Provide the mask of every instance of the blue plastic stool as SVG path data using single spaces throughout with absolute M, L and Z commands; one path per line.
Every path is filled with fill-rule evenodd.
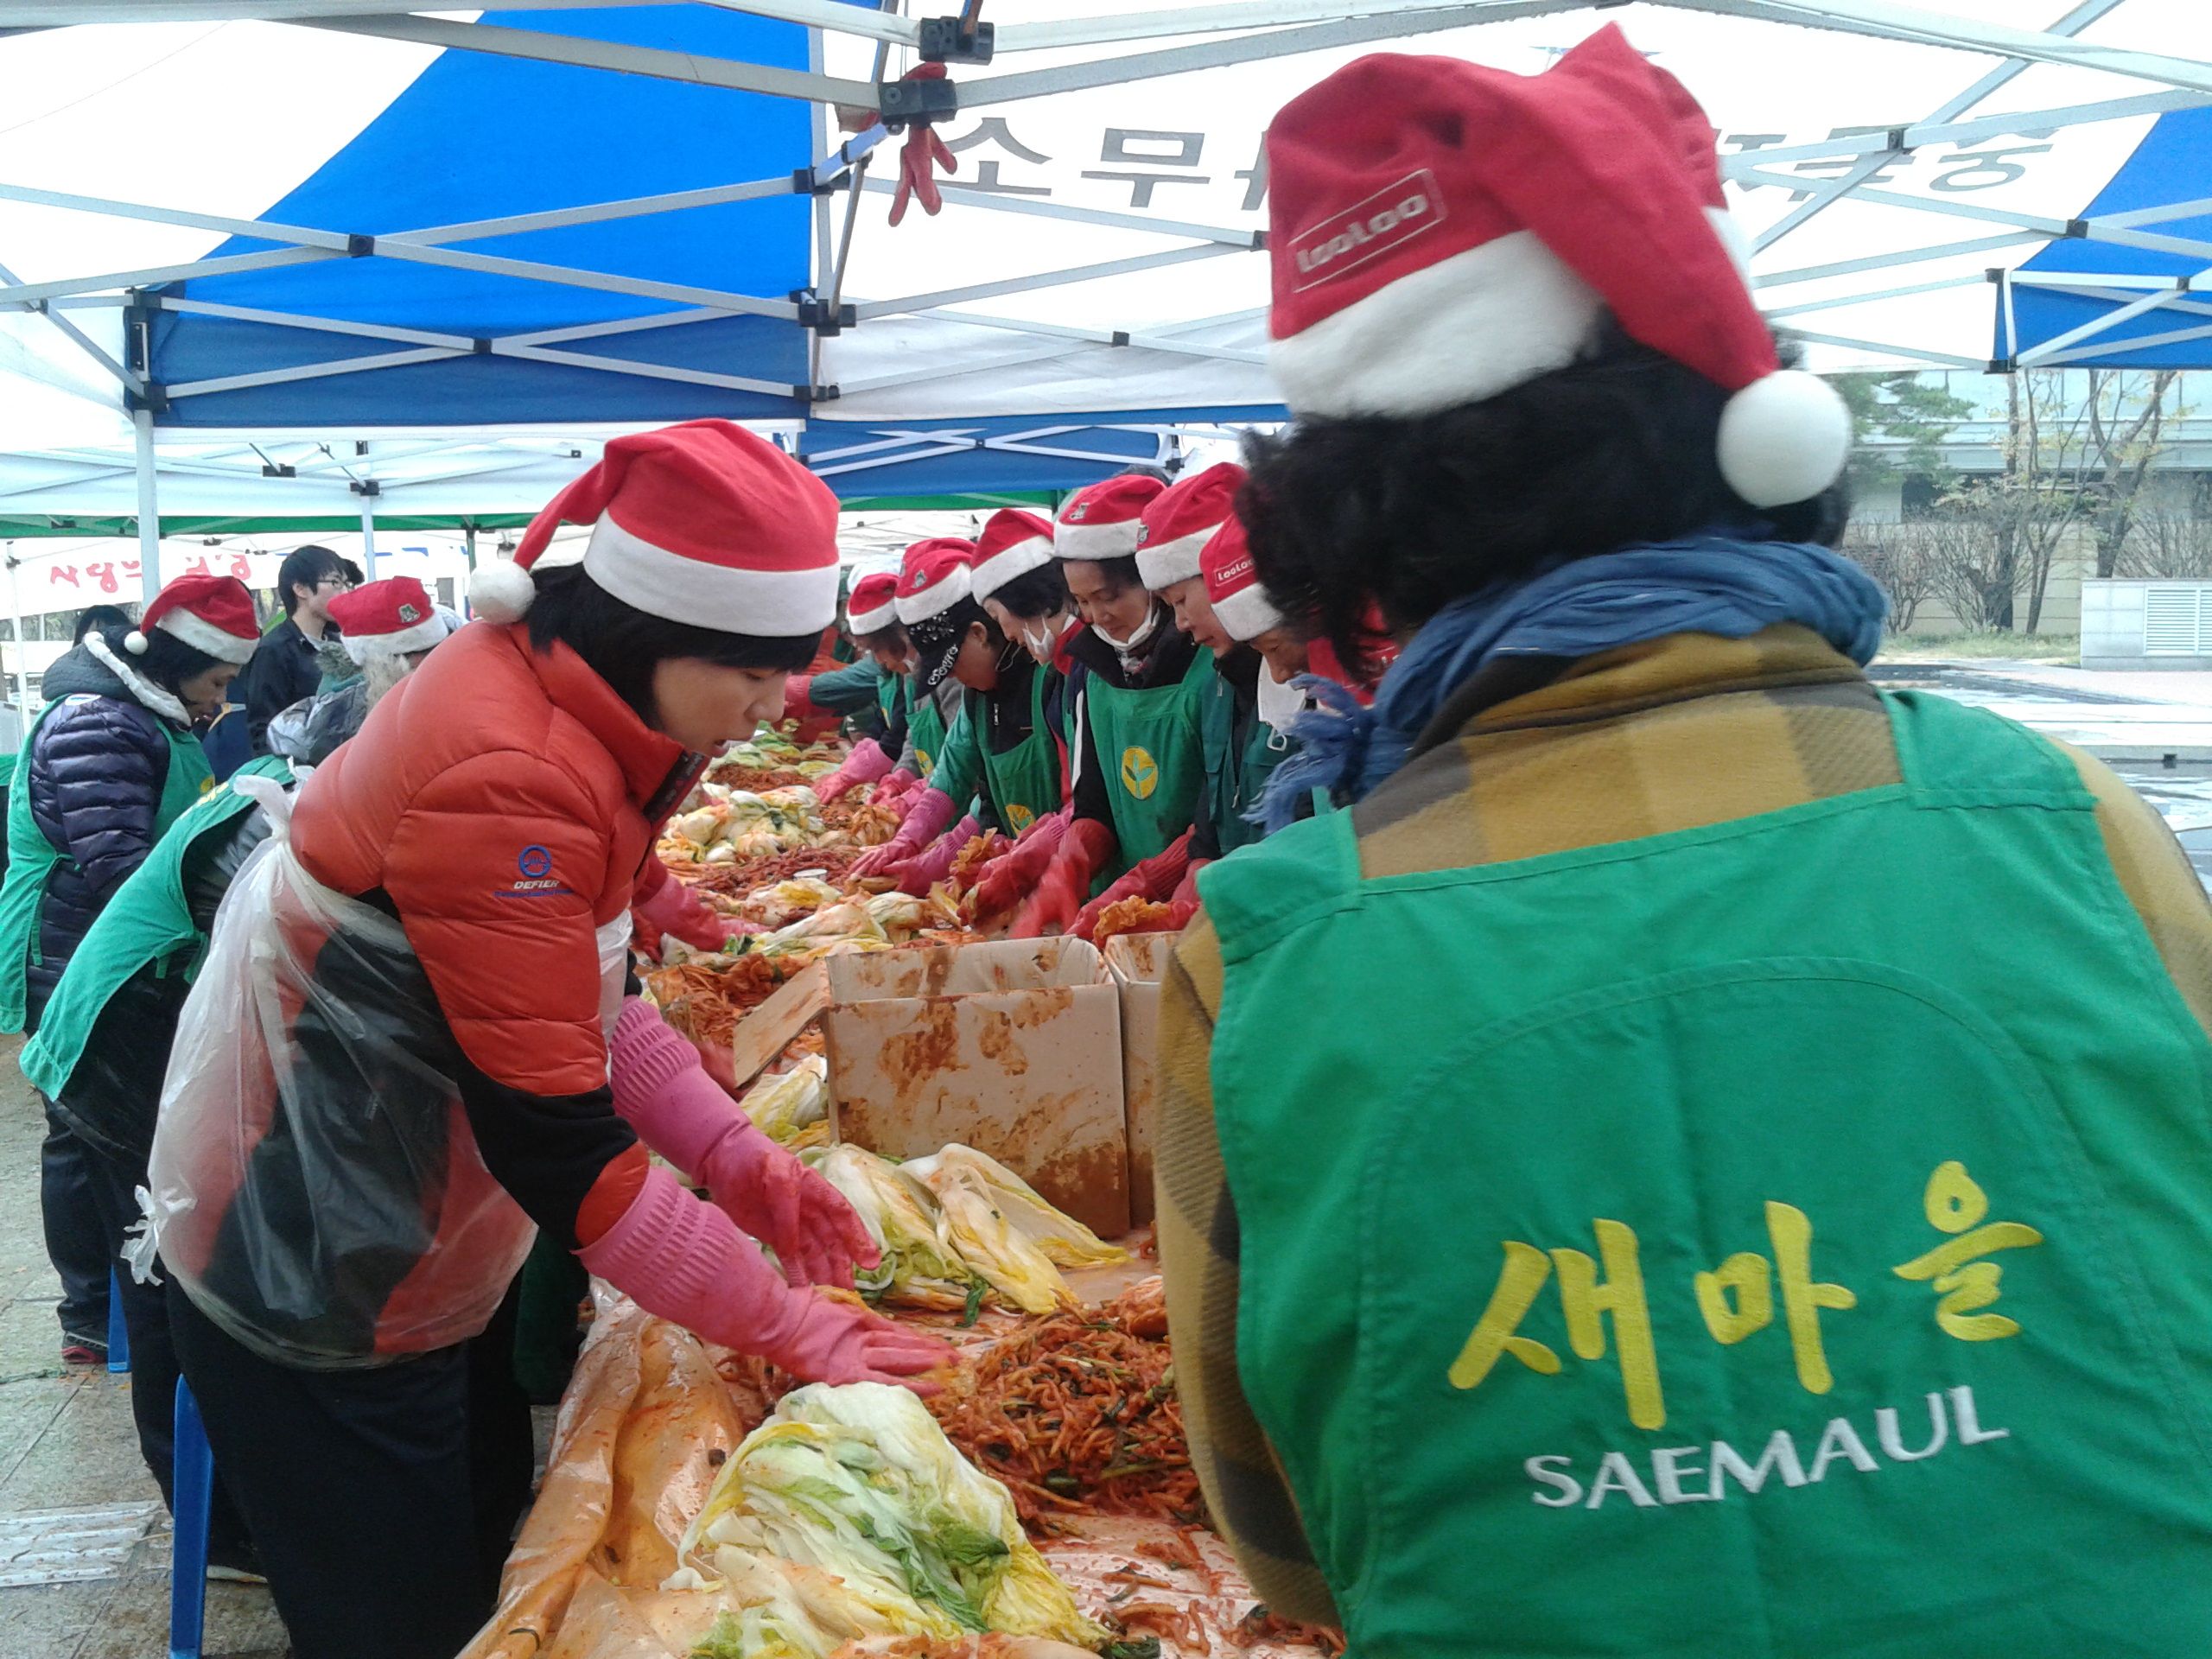
M 111 1374 L 127 1374 L 130 1369 L 130 1346 L 118 1276 L 111 1268 L 108 1318 L 108 1357 L 106 1369 Z
M 212 1501 L 213 1461 L 199 1408 L 186 1381 L 180 1376 L 176 1388 L 173 1461 L 173 1551 L 169 1647 L 170 1659 L 200 1659 L 204 1631 L 209 1518 Z

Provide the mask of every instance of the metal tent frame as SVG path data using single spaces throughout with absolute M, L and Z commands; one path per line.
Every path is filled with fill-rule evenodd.
M 836 0 L 695 0 L 698 3 L 804 26 L 811 46 L 806 71 L 396 10 L 392 0 L 0 0 L 0 32 L 150 18 L 251 19 L 806 101 L 814 110 L 814 162 L 787 175 L 507 217 L 382 232 L 286 224 L 0 183 L 0 199 L 181 226 L 271 244 L 261 251 L 24 283 L 0 266 L 0 308 L 39 312 L 115 381 L 134 421 L 138 515 L 148 592 L 156 584 L 160 414 L 215 392 L 484 355 L 753 394 L 778 400 L 787 438 L 824 404 L 931 373 L 921 368 L 828 385 L 821 381 L 823 336 L 897 318 L 944 317 L 1008 335 L 1007 351 L 985 367 L 1044 361 L 1100 346 L 1259 365 L 1259 346 L 1199 337 L 1255 321 L 1249 311 L 1147 328 L 1053 324 L 949 308 L 1106 276 L 1257 252 L 1264 237 L 1250 229 L 943 187 L 946 203 L 976 211 L 1058 219 L 1156 237 L 1163 245 L 1120 259 L 874 299 L 849 290 L 858 198 L 893 188 L 869 168 L 894 127 L 1099 87 L 1492 22 L 1602 9 L 1608 0 L 1228 0 L 1174 10 L 997 24 L 984 51 L 975 31 L 981 0 L 950 17 L 913 17 Z M 1937 365 L 1999 369 L 2080 361 L 2118 327 L 2153 312 L 2174 315 L 2165 342 L 2212 338 L 2212 301 L 2191 298 L 2191 279 L 2112 273 L 1979 271 L 1913 282 L 1911 267 L 2063 238 L 2201 259 L 2212 276 L 2212 242 L 2164 233 L 2158 224 L 2212 212 L 2212 198 L 2091 219 L 2047 218 L 1882 184 L 1884 168 L 1929 144 L 2088 124 L 2212 105 L 2212 63 L 2100 44 L 2082 35 L 2129 0 L 2084 0 L 2041 31 L 1966 20 L 1884 0 L 1651 0 L 1671 8 L 1993 55 L 1999 64 L 1912 124 L 1724 156 L 1724 176 L 1745 186 L 1779 185 L 1804 198 L 1756 238 L 1761 257 L 1842 202 L 1859 202 L 1956 219 L 1961 235 L 1929 246 L 1759 272 L 1770 315 L 1812 342 Z M 174 285 L 230 273 L 348 259 L 412 262 L 620 295 L 665 307 L 639 317 L 486 338 L 223 304 L 172 291 Z M 658 215 L 785 194 L 812 198 L 814 290 L 796 299 L 650 280 L 455 246 L 529 232 Z M 1276 408 L 1158 410 L 1134 418 L 869 425 L 813 448 L 809 462 L 847 488 L 895 467 L 974 448 L 1110 467 L 1170 455 L 1179 423 L 1279 417 Z M 162 312 L 279 325 L 362 340 L 359 355 L 162 385 L 148 378 L 146 332 Z M 764 318 L 805 334 L 811 379 L 801 385 L 605 354 L 613 339 L 735 316 Z M 1819 329 L 1821 313 L 1996 280 L 1999 358 Z M 2142 91 L 2090 102 L 1976 117 L 1972 111 L 2028 68 L 2047 65 L 2125 78 Z M 2012 289 L 2034 285 L 2120 302 L 2075 329 L 2020 350 L 2009 327 Z M 871 44 L 874 74 L 866 80 L 823 73 L 826 35 Z M 121 309 L 126 349 L 112 353 L 79 323 L 83 312 Z M 915 84 L 890 74 L 895 54 L 950 59 L 945 79 Z M 243 439 L 192 466 L 258 470 L 276 465 Z M 1028 69 L 1000 67 L 1024 54 L 1096 48 L 1099 55 Z M 865 130 L 831 143 L 837 109 L 882 111 Z M 372 535 L 381 484 L 373 474 L 352 480 Z M 1818 184 L 1782 168 L 1810 160 L 1842 169 Z M 558 10 L 583 0 L 507 0 L 506 10 Z M 488 473 L 500 469 L 496 449 L 478 457 Z

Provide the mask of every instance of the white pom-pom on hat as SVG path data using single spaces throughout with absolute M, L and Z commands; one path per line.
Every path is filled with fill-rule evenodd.
M 519 621 L 528 613 L 535 596 L 535 582 L 529 570 L 512 560 L 496 559 L 480 563 L 469 580 L 468 601 L 475 617 L 498 625 Z
M 1730 397 L 1723 409 L 1716 441 L 1721 475 L 1736 494 L 1755 507 L 1772 507 L 1807 500 L 1822 493 L 1841 475 L 1853 439 L 1849 411 L 1836 391 L 1819 376 L 1800 370 L 1780 370 L 1755 380 Z
M 149 648 L 149 642 L 143 632 L 135 629 L 126 635 L 124 644 L 126 651 L 134 656 L 143 656 Z

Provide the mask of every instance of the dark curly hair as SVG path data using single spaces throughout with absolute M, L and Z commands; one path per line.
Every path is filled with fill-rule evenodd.
M 1262 583 L 1294 626 L 1329 641 L 1350 664 L 1373 669 L 1371 641 L 1360 625 L 1376 603 L 1392 630 L 1415 628 L 1452 601 L 1494 583 L 1527 577 L 1550 565 L 1732 523 L 1775 539 L 1836 544 L 1847 520 L 1847 498 L 1840 485 L 1809 500 L 1778 508 L 1755 509 L 1732 492 L 1719 473 L 1715 439 L 1727 391 L 1611 326 L 1587 358 L 1485 400 L 1414 418 L 1362 417 L 1300 421 L 1278 435 L 1251 435 L 1245 444 L 1249 477 L 1236 501 Z

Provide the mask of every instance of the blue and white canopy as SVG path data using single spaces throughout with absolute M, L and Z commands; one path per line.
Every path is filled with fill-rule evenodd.
M 1281 417 L 1266 365 L 1262 128 L 1281 102 L 1345 60 L 1376 48 L 1454 54 L 1530 73 L 1607 22 L 1684 79 L 1712 112 L 1770 315 L 1810 342 L 1815 365 L 2126 361 L 2212 362 L 2212 297 L 2191 299 L 2186 281 L 2212 259 L 2212 5 L 2194 0 L 1230 0 L 1175 10 L 1154 0 L 982 0 L 992 59 L 950 63 L 938 125 L 960 161 L 941 215 L 887 222 L 900 138 L 875 118 L 930 35 L 957 35 L 953 0 L 699 0 L 677 4 L 525 3 L 485 13 L 404 11 L 383 0 L 0 0 L 0 513 L 133 512 L 152 479 L 132 446 L 243 516 L 305 487 L 287 442 L 346 464 L 308 470 L 378 510 L 506 507 L 613 429 L 711 413 L 775 429 L 849 498 L 1056 490 L 1171 451 L 1183 433 Z M 470 448 L 442 477 L 425 454 L 443 434 Z

